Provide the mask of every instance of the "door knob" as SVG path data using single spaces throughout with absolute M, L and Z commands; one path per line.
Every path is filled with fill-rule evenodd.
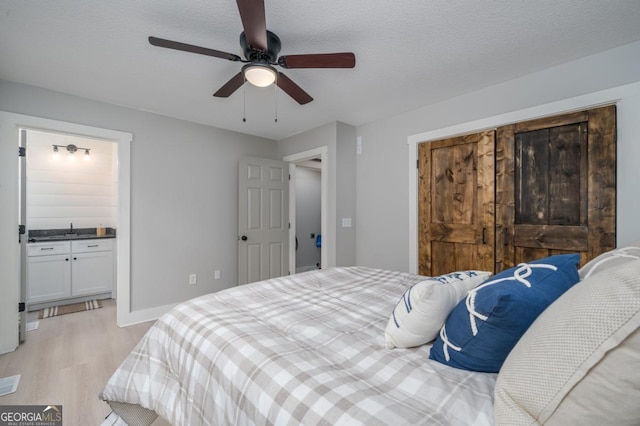
M 243 235 L 242 237 L 241 235 L 241 240 L 243 241 L 247 241 L 248 237 L 247 239 L 247 236 Z

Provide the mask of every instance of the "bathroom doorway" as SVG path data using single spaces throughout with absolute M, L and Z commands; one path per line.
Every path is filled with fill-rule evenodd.
M 25 303 L 25 312 L 21 318 L 20 341 L 26 338 L 25 326 L 29 326 L 26 312 L 92 300 L 110 299 L 115 296 L 115 278 L 116 273 L 115 240 L 118 217 L 118 143 L 112 141 L 39 129 L 22 128 L 20 132 L 20 146 L 24 148 L 24 157 L 20 167 L 20 219 L 25 228 L 25 234 L 20 238 L 27 241 L 20 253 L 21 275 L 20 301 Z M 81 249 L 83 242 L 88 248 Z
M 0 291 L 4 295 L 0 300 L 0 353 L 10 352 L 16 349 L 19 343 L 20 319 L 17 314 L 19 303 L 26 300 L 21 298 L 20 291 L 24 277 L 21 251 L 25 250 L 28 233 L 16 239 L 16 224 L 25 225 L 26 221 L 18 216 L 25 210 L 19 208 L 21 200 L 21 188 L 26 179 L 21 179 L 21 172 L 26 168 L 19 166 L 25 162 L 25 157 L 16 156 L 16 146 L 23 148 L 21 137 L 28 130 L 38 130 L 111 142 L 117 145 L 117 187 L 118 233 L 115 256 L 117 260 L 116 281 L 118 302 L 116 308 L 118 325 L 126 325 L 132 322 L 129 302 L 130 264 L 130 162 L 132 134 L 119 131 L 31 116 L 0 111 L 0 137 L 8 143 L 0 144 L 2 163 L 3 179 L 7 184 L 0 188 L 3 198 L 10 200 L 1 207 L 4 220 L 0 227 L 0 233 L 4 238 L 0 239 L 0 249 L 4 254 L 0 260 L 0 267 L 5 275 L 0 285 Z
M 282 159 L 289 163 L 290 180 L 289 193 L 290 243 L 289 263 L 290 273 L 301 272 L 305 270 L 328 267 L 329 258 L 335 248 L 330 239 L 326 238 L 328 230 L 328 168 L 329 162 L 327 145 L 314 149 L 286 156 Z M 303 168 L 314 169 L 316 174 L 314 180 L 319 179 L 320 203 L 319 207 L 320 221 L 320 234 L 310 229 L 317 229 L 314 218 L 311 222 L 311 227 L 304 231 L 304 236 L 302 231 L 298 232 L 297 217 L 297 204 L 298 193 L 295 181 L 297 175 L 296 170 L 299 166 Z M 300 259 L 306 264 L 298 265 L 296 246 L 296 237 L 299 249 L 301 243 L 305 242 L 305 248 L 309 248 L 316 260 Z M 313 216 L 317 216 L 317 207 L 312 207 Z M 310 191 L 314 193 L 318 190 L 315 183 L 314 189 Z M 305 195 L 301 191 L 300 195 L 304 200 Z M 316 234 L 311 238 L 312 233 Z
M 296 263 L 295 272 L 298 273 L 321 268 L 321 248 L 322 244 L 321 221 L 321 161 L 319 157 L 296 164 L 295 175 L 291 180 L 295 188 L 296 215 L 295 219 L 296 229 Z

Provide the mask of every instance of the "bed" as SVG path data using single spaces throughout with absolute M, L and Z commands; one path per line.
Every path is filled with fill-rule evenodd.
M 584 293 L 568 294 L 584 285 L 582 281 L 557 299 L 530 328 L 543 328 L 529 338 L 530 330 L 517 343 L 498 374 L 451 367 L 431 358 L 433 342 L 411 347 L 391 347 L 384 339 L 398 306 L 406 304 L 405 295 L 428 278 L 410 274 L 362 267 L 345 267 L 307 272 L 232 288 L 181 303 L 157 321 L 111 377 L 99 397 L 114 409 L 105 424 L 151 424 L 158 415 L 174 425 L 411 425 L 420 424 L 449 425 L 536 424 L 552 419 L 562 401 L 555 401 L 582 383 L 589 373 L 571 374 L 569 379 L 548 380 L 548 375 L 563 376 L 569 367 L 564 363 L 559 373 L 540 362 L 541 370 L 531 367 L 530 353 L 556 343 L 536 340 L 546 327 L 570 330 L 562 316 L 595 297 L 586 285 Z M 591 344 L 609 348 L 596 358 L 590 349 L 584 357 L 574 356 L 578 368 L 593 367 L 623 343 L 637 335 L 640 311 L 640 247 L 628 257 L 608 254 L 615 262 L 594 259 L 586 268 L 593 269 L 586 281 L 606 284 L 614 293 L 621 280 L 629 296 L 638 300 L 625 308 L 626 333 L 620 333 L 621 326 L 613 324 Z M 602 279 L 609 265 L 625 271 L 620 277 Z M 516 379 L 520 368 L 533 371 L 524 383 Z M 640 393 L 623 389 L 621 400 L 640 397 Z M 635 402 L 627 415 L 640 420 Z M 640 371 L 638 361 L 623 362 Z M 544 389 L 533 396 L 527 391 L 537 387 Z M 570 315 L 569 321 L 581 321 L 578 315 Z M 598 314 L 589 313 L 591 320 L 598 321 Z M 550 309 L 560 303 L 560 312 Z M 603 315 L 610 316 L 610 308 Z
M 384 332 L 391 310 L 406 289 L 425 278 L 416 275 L 358 267 L 313 271 L 242 286 L 197 298 L 180 305 L 158 320 L 111 379 L 100 397 L 105 400 L 137 404 L 154 411 L 174 425 L 273 424 L 322 424 L 333 425 L 418 424 L 428 420 L 433 424 L 491 424 L 495 375 L 458 370 L 428 360 L 429 346 L 400 350 L 385 350 Z

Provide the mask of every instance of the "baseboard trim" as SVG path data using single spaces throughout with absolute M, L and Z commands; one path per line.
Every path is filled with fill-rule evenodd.
M 177 305 L 177 303 L 130 312 L 118 316 L 117 321 L 117 325 L 120 327 L 124 327 L 150 321 L 155 321 L 171 309 Z

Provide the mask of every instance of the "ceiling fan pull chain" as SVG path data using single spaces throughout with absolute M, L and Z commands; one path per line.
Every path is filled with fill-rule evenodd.
M 243 117 L 242 121 L 245 122 L 246 122 L 246 84 L 244 84 L 243 85 Z M 246 83 L 246 76 L 244 79 Z
M 278 94 L 277 87 L 278 87 L 277 82 L 278 76 L 276 73 L 276 80 L 274 85 L 273 83 L 274 89 L 275 108 L 275 118 L 274 122 L 277 123 L 278 121 L 278 110 L 277 105 L 278 107 L 277 98 L 277 92 Z

